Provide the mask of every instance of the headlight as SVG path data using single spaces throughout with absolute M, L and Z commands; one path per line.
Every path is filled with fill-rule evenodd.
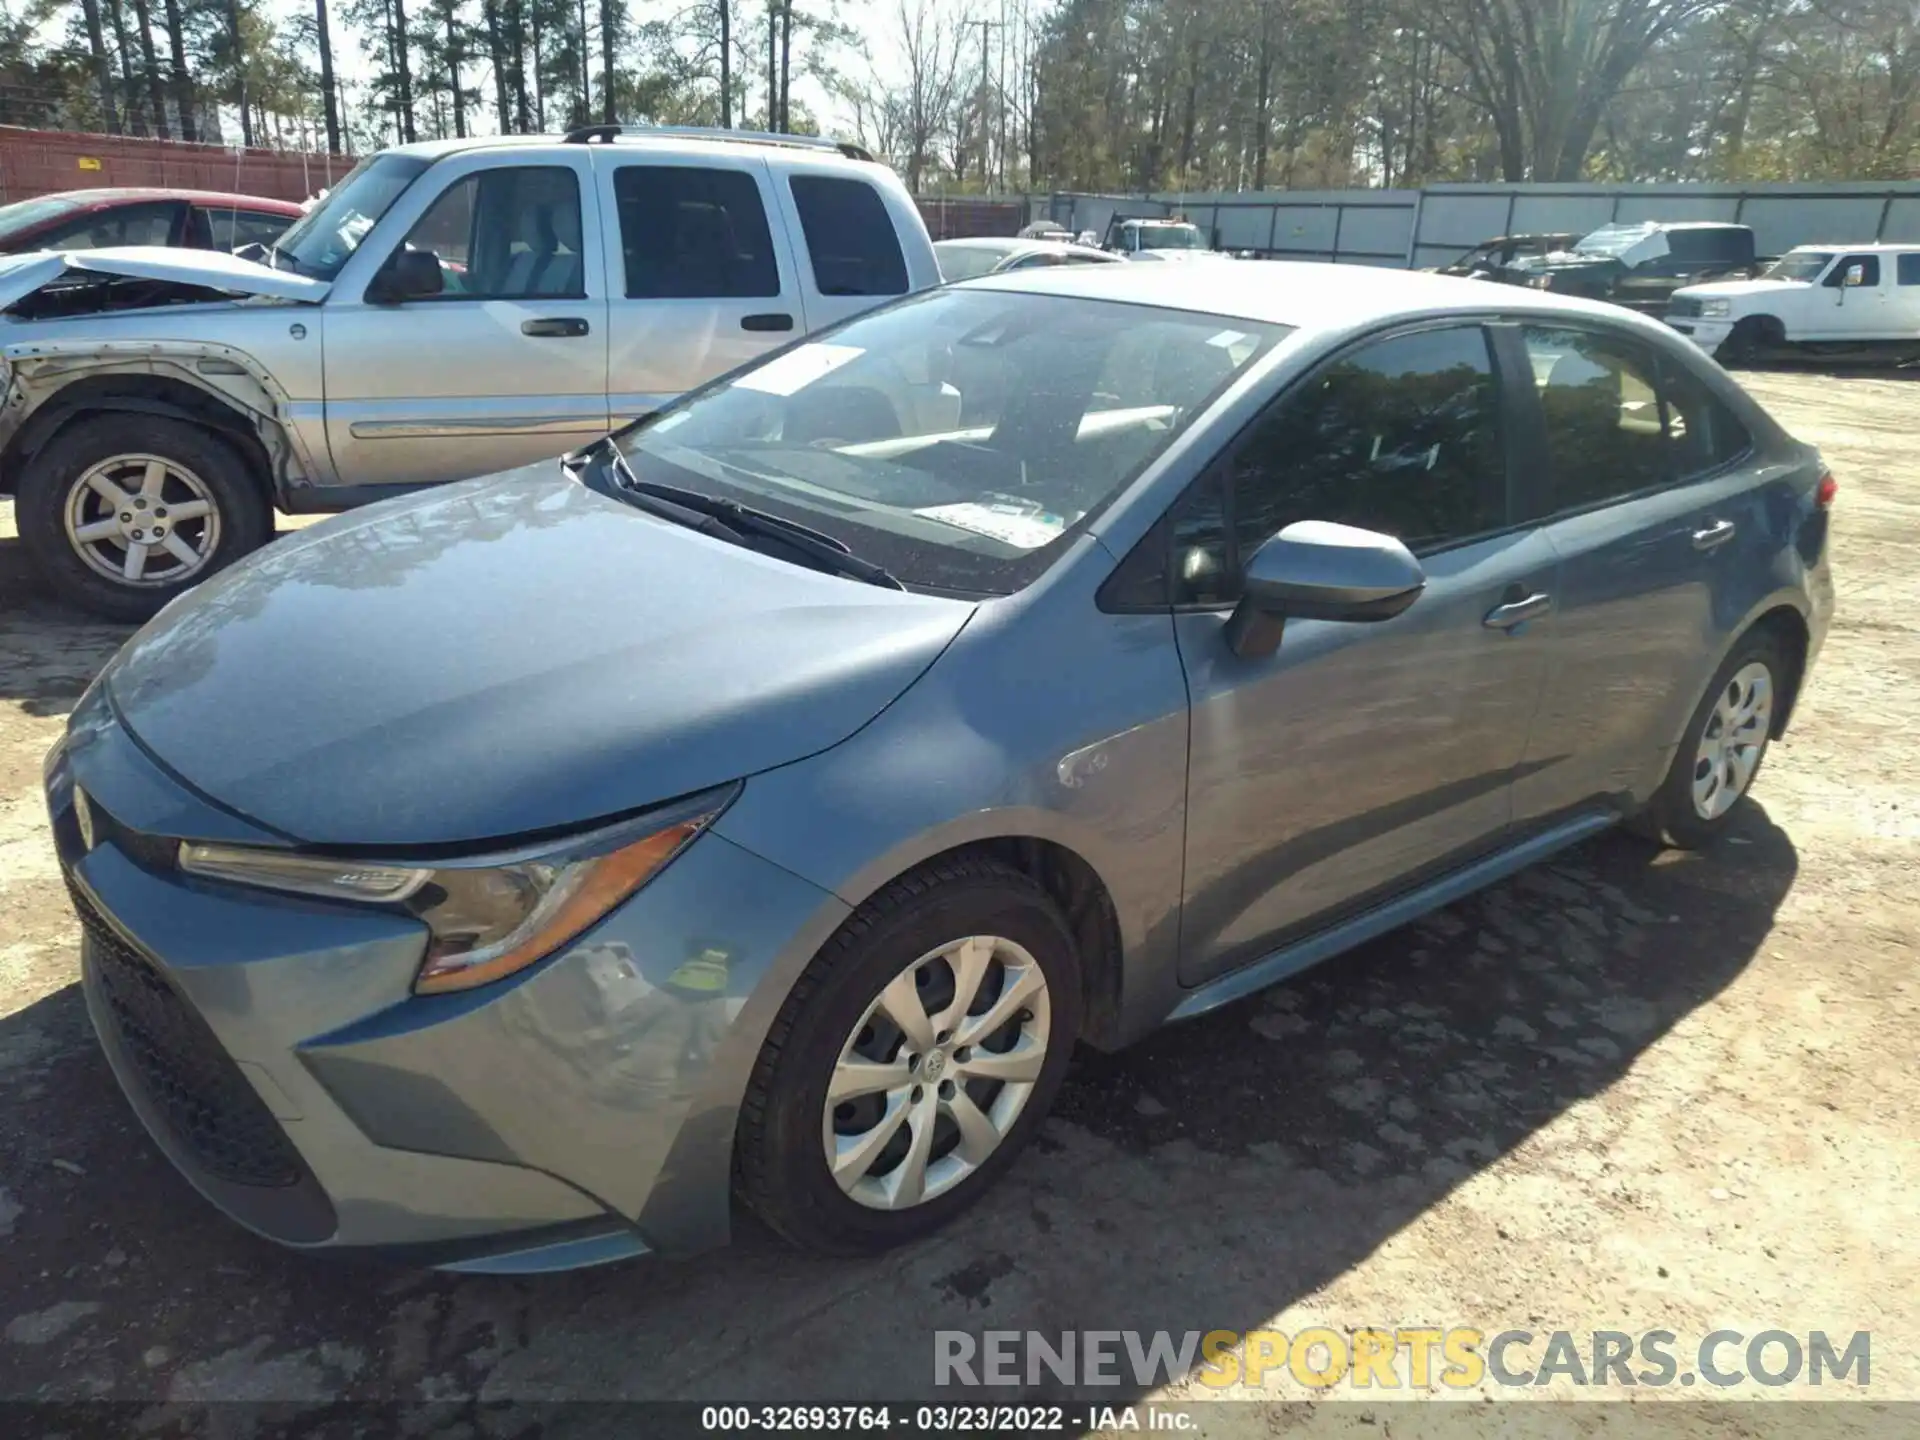
M 1730 316 L 1731 305 L 1730 298 L 1708 298 L 1700 301 L 1700 315 L 1704 317 L 1723 318 Z
M 315 897 L 394 907 L 420 918 L 430 930 L 426 955 L 414 987 L 420 994 L 460 990 L 497 980 L 541 959 L 587 929 L 652 878 L 725 808 L 736 789 L 731 787 L 693 797 L 618 826 L 513 853 L 425 865 L 358 861 L 191 842 L 179 845 L 180 869 L 205 878 Z
M 1531 278 L 1526 282 L 1530 288 L 1543 289 L 1550 289 L 1554 278 L 1549 274 L 1542 274 Z

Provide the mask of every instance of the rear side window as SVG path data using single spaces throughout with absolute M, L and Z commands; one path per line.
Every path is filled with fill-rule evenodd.
M 794 174 L 789 181 L 819 292 L 828 296 L 884 296 L 904 294 L 908 288 L 906 266 L 891 219 L 876 189 L 862 180 Z
M 1667 234 L 1670 255 L 1680 261 L 1701 261 L 1743 258 L 1751 252 L 1744 232 L 1714 229 L 1674 229 Z
M 1580 330 L 1528 327 L 1522 331 L 1542 409 L 1549 454 L 1554 512 L 1576 510 L 1680 481 L 1713 469 L 1743 454 L 1752 442 L 1744 426 L 1701 380 L 1676 360 L 1657 360 L 1652 352 L 1624 338 Z
M 35 239 L 35 246 L 42 248 L 85 249 L 119 246 L 164 246 L 169 244 L 181 207 L 174 203 L 161 203 L 130 205 L 86 214 Z
M 1900 286 L 1920 285 L 1920 252 L 1899 254 L 1897 258 L 1897 281 Z
M 780 293 L 778 269 L 760 189 L 750 173 L 729 169 L 663 166 L 622 166 L 614 172 L 614 187 L 621 234 L 628 297 L 637 299 L 773 297 Z

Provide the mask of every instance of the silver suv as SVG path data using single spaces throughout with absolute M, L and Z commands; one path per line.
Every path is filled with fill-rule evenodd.
M 270 539 L 273 511 L 321 513 L 553 456 L 800 335 L 941 279 L 924 223 L 898 177 L 856 148 L 803 137 L 593 125 L 556 137 L 503 137 L 407 145 L 366 158 L 273 246 L 236 256 L 139 248 L 0 259 L 0 493 L 15 493 L 19 533 L 62 598 L 113 619 L 143 620 L 178 592 Z

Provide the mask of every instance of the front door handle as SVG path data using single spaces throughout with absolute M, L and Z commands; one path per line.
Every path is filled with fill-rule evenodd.
M 1692 546 L 1699 551 L 1712 551 L 1732 540 L 1736 533 L 1736 526 L 1734 521 L 1722 519 L 1692 534 Z
M 587 319 L 577 317 L 551 317 L 524 320 L 520 328 L 523 335 L 534 337 L 579 337 L 588 335 L 590 328 Z
M 756 332 L 784 332 L 793 330 L 795 324 L 793 315 L 782 312 L 748 314 L 740 321 L 742 330 Z
M 1487 613 L 1483 622 L 1486 627 L 1501 630 L 1511 630 L 1527 621 L 1544 615 L 1552 609 L 1551 596 L 1539 591 L 1507 600 Z

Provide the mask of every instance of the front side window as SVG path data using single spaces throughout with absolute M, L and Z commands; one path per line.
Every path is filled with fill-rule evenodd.
M 442 265 L 444 289 L 438 299 L 582 298 L 586 292 L 579 192 L 576 173 L 566 166 L 496 168 L 468 176 L 449 186 L 414 225 L 405 242 L 408 248 L 432 252 Z
M 1861 288 L 1877 287 L 1880 282 L 1880 266 L 1878 256 L 1869 254 L 1844 255 L 1824 283 L 1831 288 L 1847 288 L 1849 272 L 1858 267 L 1861 277 L 1857 284 Z
M 891 219 L 878 192 L 864 181 L 823 176 L 793 175 L 789 182 L 810 256 L 817 289 L 823 296 L 888 296 L 904 294 L 908 288 L 906 266 Z
M 619 219 L 628 299 L 772 298 L 780 293 L 778 270 L 764 205 L 755 179 L 745 171 L 715 168 L 627 165 L 614 171 L 614 188 Z
M 399 153 L 383 153 L 366 158 L 317 202 L 313 209 L 295 223 L 274 244 L 274 262 L 301 274 L 320 279 L 333 279 L 400 195 L 430 167 L 428 159 Z
M 1333 521 L 1393 535 L 1416 550 L 1432 550 L 1506 525 L 1508 514 L 1498 395 L 1484 331 L 1470 326 L 1410 333 L 1367 344 L 1341 357 L 1283 395 L 1234 447 L 1214 481 L 1203 481 L 1174 516 L 1173 559 L 1177 604 L 1231 603 L 1238 593 L 1238 574 L 1253 551 L 1279 531 L 1301 520 Z
M 767 509 L 836 536 L 910 585 L 973 594 L 1008 594 L 1036 578 L 1133 476 L 1211 405 L 1223 388 L 1287 332 L 1285 327 L 1124 303 L 945 287 L 866 315 L 707 389 L 624 432 L 620 445 L 638 475 Z
M 289 226 L 289 218 L 280 215 L 227 208 L 202 208 L 195 231 L 204 233 L 209 248 L 229 253 L 249 244 L 271 246 Z

